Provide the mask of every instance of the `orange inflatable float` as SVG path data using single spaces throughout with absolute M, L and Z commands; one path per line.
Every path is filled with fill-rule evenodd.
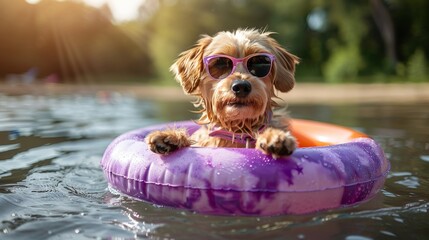
M 353 129 L 331 124 L 326 123 L 300 119 L 292 119 L 290 122 L 292 135 L 296 137 L 299 143 L 299 147 L 307 147 L 326 146 L 343 143 L 349 142 L 354 139 L 359 138 L 369 138 L 366 134 L 353 130 Z

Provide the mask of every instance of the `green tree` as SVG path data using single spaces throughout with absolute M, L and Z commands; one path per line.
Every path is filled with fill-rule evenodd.
M 339 1 L 332 1 L 330 5 L 330 21 L 334 24 L 337 29 L 338 33 L 337 37 L 334 36 L 328 40 L 328 48 L 330 51 L 330 55 L 323 67 L 323 72 L 328 82 L 349 82 L 355 80 L 361 70 L 365 67 L 363 57 L 361 53 L 361 47 L 362 41 L 368 30 L 366 18 L 368 13 L 366 6 L 357 4 L 346 4 L 346 2 L 338 0 Z

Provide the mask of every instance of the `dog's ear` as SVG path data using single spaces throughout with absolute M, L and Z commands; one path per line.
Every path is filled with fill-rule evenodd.
M 201 39 L 197 43 L 194 47 L 180 54 L 179 57 L 174 64 L 170 67 L 170 71 L 174 73 L 176 79 L 181 85 L 186 94 L 193 94 L 197 88 L 204 70 L 203 56 L 204 50 L 210 43 L 213 39 L 207 35 L 203 35 Z
M 280 46 L 277 41 L 276 41 L 270 37 L 269 40 L 274 54 L 276 58 L 274 66 L 274 79 L 273 81 L 275 88 L 282 92 L 287 92 L 291 90 L 294 86 L 295 82 L 295 76 L 294 78 L 295 70 L 295 65 L 299 63 L 299 58 L 296 56 L 290 53 Z

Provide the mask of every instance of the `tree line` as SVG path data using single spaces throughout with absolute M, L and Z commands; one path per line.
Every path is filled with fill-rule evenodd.
M 417 82 L 428 81 L 427 62 L 429 51 L 429 15 L 425 13 L 429 6 L 429 1 L 419 0 L 374 0 L 362 1 L 346 0 L 299 0 L 277 1 L 255 0 L 145 0 L 139 9 L 140 15 L 134 21 L 116 23 L 107 4 L 97 9 L 76 1 L 63 1 L 43 0 L 36 4 L 29 4 L 23 0 L 4 1 L 0 2 L 0 33 L 0 79 L 4 79 L 7 75 L 37 69 L 38 78 L 56 73 L 62 81 L 121 80 L 134 77 L 146 81 L 157 79 L 172 81 L 168 69 L 179 53 L 191 47 L 201 34 L 213 34 L 222 30 L 233 30 L 237 28 L 259 28 L 278 33 L 273 36 L 286 48 L 301 58 L 301 63 L 297 69 L 297 78 L 303 81 L 351 82 Z

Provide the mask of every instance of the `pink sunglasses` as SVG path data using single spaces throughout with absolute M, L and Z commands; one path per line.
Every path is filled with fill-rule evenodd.
M 207 73 L 214 79 L 218 80 L 226 78 L 234 72 L 238 64 L 239 63 L 243 63 L 248 72 L 254 76 L 261 78 L 267 76 L 271 70 L 275 56 L 271 54 L 265 53 L 256 53 L 248 56 L 244 58 L 235 58 L 230 56 L 224 55 L 215 55 L 204 57 L 203 60 Z

